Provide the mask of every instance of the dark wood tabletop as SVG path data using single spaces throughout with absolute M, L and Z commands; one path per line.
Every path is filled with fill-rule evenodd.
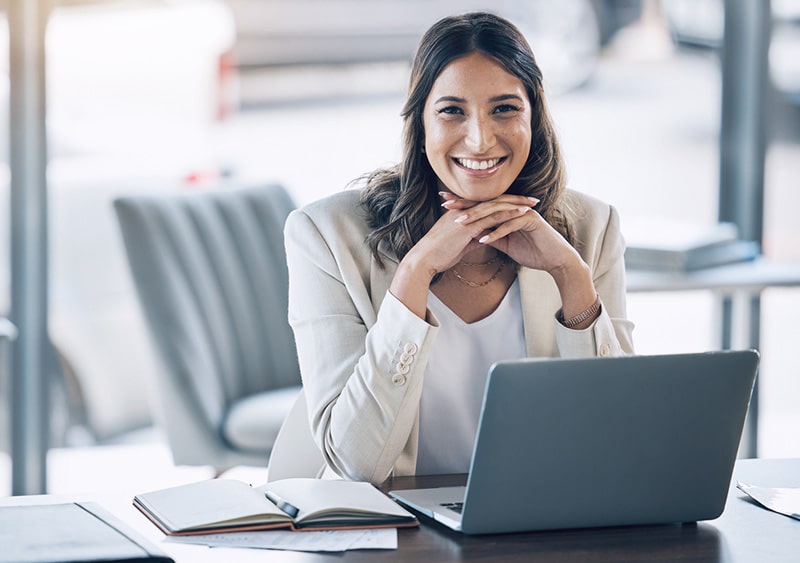
M 421 525 L 419 529 L 399 530 L 399 552 L 385 554 L 387 561 L 459 561 L 488 562 L 571 561 L 614 562 L 650 560 L 655 561 L 721 561 L 719 532 L 714 526 L 706 523 L 697 524 L 610 528 L 470 536 L 455 532 L 424 516 L 420 516 Z M 383 491 L 427 487 L 461 485 L 466 484 L 466 475 L 403 477 L 391 479 L 382 486 Z M 362 552 L 363 560 L 376 561 L 375 553 Z M 348 553 L 348 560 L 361 561 L 357 552 Z
M 721 517 L 714 520 L 682 525 L 641 526 L 470 536 L 455 532 L 423 516 L 418 528 L 398 529 L 398 548 L 394 550 L 353 550 L 341 553 L 296 552 L 258 549 L 230 549 L 171 543 L 132 506 L 128 495 L 82 495 L 73 499 L 52 495 L 0 498 L 0 505 L 30 504 L 94 499 L 171 555 L 177 563 L 214 563 L 234 561 L 238 563 L 283 563 L 416 562 L 435 563 L 457 561 L 480 562 L 594 562 L 673 561 L 751 563 L 800 561 L 800 521 L 767 510 L 757 505 L 734 487 L 737 480 L 753 485 L 773 487 L 800 487 L 800 459 L 753 460 L 737 461 L 725 509 Z M 467 478 L 463 475 L 394 478 L 382 486 L 383 491 L 436 486 L 463 485 Z
M 688 561 L 693 562 L 781 562 L 800 561 L 800 521 L 769 511 L 756 504 L 734 487 L 737 480 L 756 485 L 776 487 L 800 487 L 800 459 L 747 459 L 737 461 L 724 513 L 719 519 L 693 524 L 625 527 L 469 536 L 455 532 L 421 515 L 420 529 L 399 530 L 399 550 L 385 553 L 347 552 L 347 561 L 385 561 L 564 562 Z M 386 491 L 402 489 L 466 484 L 466 475 L 405 477 L 389 480 L 381 488 Z

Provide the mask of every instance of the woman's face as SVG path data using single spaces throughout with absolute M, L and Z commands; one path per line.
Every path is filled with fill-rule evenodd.
M 524 86 L 518 78 L 511 74 L 497 61 L 483 54 L 475 52 L 452 61 L 439 74 L 426 101 L 423 116 L 426 155 L 441 184 L 448 190 L 463 198 L 474 201 L 487 201 L 505 193 L 522 169 L 529 155 L 531 140 L 531 106 Z

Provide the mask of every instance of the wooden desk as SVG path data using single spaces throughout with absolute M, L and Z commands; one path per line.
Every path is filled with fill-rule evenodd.
M 11 497 L 0 500 L 1 505 L 82 500 L 98 501 L 169 553 L 177 563 L 256 562 L 334 562 L 341 563 L 375 561 L 436 562 L 461 561 L 483 562 L 564 561 L 609 562 L 651 560 L 670 561 L 719 561 L 739 563 L 795 560 L 800 552 L 800 522 L 758 507 L 732 487 L 724 514 L 719 519 L 696 524 L 596 529 L 465 537 L 424 518 L 419 529 L 399 530 L 399 549 L 387 551 L 355 551 L 333 554 L 218 548 L 176 544 L 163 541 L 164 536 L 130 504 L 130 494 L 91 495 Z M 739 460 L 733 479 L 768 486 L 800 486 L 800 459 L 786 460 Z M 384 485 L 388 489 L 464 483 L 465 476 L 398 478 Z
M 703 291 L 710 291 L 715 295 L 717 312 L 716 337 L 720 349 L 760 349 L 761 318 L 760 301 L 762 292 L 768 288 L 800 286 L 800 264 L 780 263 L 762 257 L 750 262 L 737 263 L 688 272 L 658 272 L 638 270 L 626 270 L 628 293 Z M 757 379 L 754 387 L 744 431 L 741 451 L 744 457 L 758 457 L 759 383 Z

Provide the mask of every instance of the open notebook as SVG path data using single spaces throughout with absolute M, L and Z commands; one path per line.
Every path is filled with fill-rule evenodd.
M 134 497 L 134 505 L 166 534 L 175 536 L 268 529 L 305 530 L 355 529 L 418 526 L 416 517 L 394 502 L 370 483 L 353 481 L 295 478 L 275 481 L 260 487 L 253 487 L 241 481 L 226 479 L 213 479 L 140 494 Z
M 717 518 L 724 508 L 745 417 L 759 361 L 756 351 L 730 351 L 692 354 L 575 359 L 529 359 L 496 363 L 490 370 L 467 487 L 391 491 L 390 495 L 401 503 L 459 531 L 472 534 L 590 527 L 687 522 Z

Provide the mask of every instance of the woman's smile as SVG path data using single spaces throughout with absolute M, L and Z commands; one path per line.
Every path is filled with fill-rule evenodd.
M 453 159 L 458 165 L 471 171 L 477 171 L 493 173 L 501 163 L 505 161 L 506 157 L 502 157 L 489 159 L 475 159 L 454 157 Z

